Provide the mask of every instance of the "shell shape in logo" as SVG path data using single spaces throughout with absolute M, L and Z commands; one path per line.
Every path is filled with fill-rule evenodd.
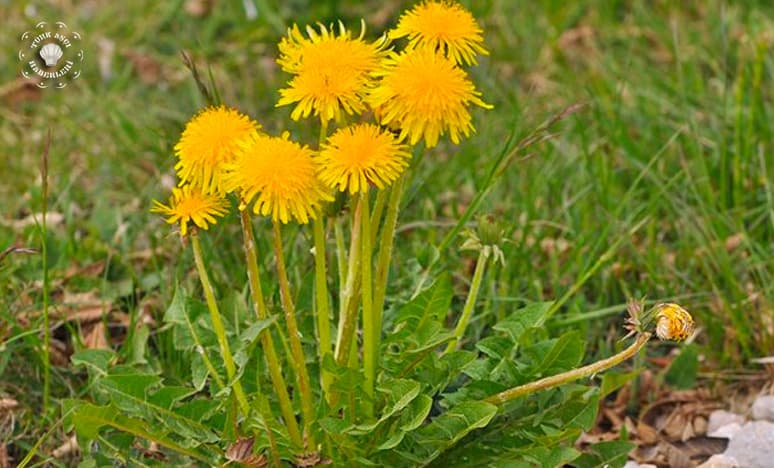
M 44 60 L 46 66 L 50 67 L 55 66 L 58 60 L 62 57 L 63 53 L 61 47 L 57 44 L 53 43 L 49 43 L 42 47 L 39 53 L 40 57 Z

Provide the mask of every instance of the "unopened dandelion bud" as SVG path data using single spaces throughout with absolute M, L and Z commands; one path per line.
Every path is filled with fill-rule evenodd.
M 494 215 L 490 214 L 478 216 L 478 230 L 477 228 L 478 235 L 482 244 L 492 246 L 501 244 L 503 239 L 504 231 L 502 225 Z

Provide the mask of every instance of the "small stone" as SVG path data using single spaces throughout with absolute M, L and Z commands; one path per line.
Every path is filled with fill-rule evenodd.
M 745 420 L 743 416 L 724 410 L 716 410 L 711 413 L 708 421 L 706 431 L 707 436 L 719 438 L 731 438 L 741 427 Z
M 752 416 L 754 420 L 765 420 L 770 422 L 774 422 L 774 395 L 760 395 L 755 400 L 752 406 Z
M 722 454 L 716 454 L 711 457 L 706 461 L 696 468 L 740 468 L 740 465 L 737 460 L 732 457 Z
M 659 468 L 655 465 L 651 464 L 640 464 L 635 461 L 631 460 L 628 460 L 624 466 L 623 468 Z
M 720 427 L 712 432 L 708 432 L 707 437 L 732 439 L 741 429 L 742 425 L 738 423 L 731 423 Z
M 774 459 L 774 423 L 767 421 L 754 421 L 744 424 L 740 430 L 732 437 L 724 454 L 734 458 L 739 462 L 739 466 L 747 468 L 770 468 Z

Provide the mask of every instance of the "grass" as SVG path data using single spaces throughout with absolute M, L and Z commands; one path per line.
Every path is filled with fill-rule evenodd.
M 387 306 L 407 300 L 446 232 L 484 186 L 495 158 L 540 122 L 571 104 L 586 103 L 583 109 L 553 128 L 554 136 L 514 158 L 481 206 L 508 222 L 510 242 L 503 247 L 507 264 L 489 270 L 466 339 L 484 335 L 494 316 L 503 316 L 522 301 L 567 297 L 550 326 L 579 326 L 598 357 L 611 354 L 610 328 L 618 331 L 626 298 L 645 296 L 652 301 L 678 300 L 698 318 L 701 350 L 716 368 L 744 366 L 752 358 L 768 355 L 774 344 L 774 270 L 771 255 L 774 238 L 774 172 L 771 104 L 774 92 L 774 8 L 766 2 L 587 1 L 581 2 L 487 0 L 467 3 L 483 25 L 491 55 L 472 71 L 486 100 L 496 109 L 475 112 L 477 135 L 459 146 L 447 145 L 425 158 L 405 197 Z M 286 24 L 341 18 L 352 27 L 364 16 L 372 34 L 409 2 L 293 1 L 255 0 L 259 17 L 247 20 L 241 2 L 219 2 L 210 15 L 195 18 L 180 9 L 183 2 L 85 3 L 58 2 L 39 7 L 31 17 L 22 2 L 0 5 L 5 34 L 0 35 L 0 175 L 0 250 L 12 245 L 40 249 L 37 221 L 45 203 L 38 167 L 49 128 L 52 136 L 49 158 L 47 260 L 52 288 L 51 313 L 65 309 L 62 299 L 87 292 L 127 314 L 132 324 L 146 316 L 159 322 L 177 279 L 195 288 L 192 257 L 159 218 L 148 213 L 152 198 L 165 197 L 173 166 L 172 148 L 186 120 L 204 103 L 181 60 L 180 50 L 188 50 L 202 70 L 210 71 L 224 102 L 245 110 L 271 132 L 289 130 L 312 143 L 316 137 L 289 123 L 289 108 L 273 108 L 285 77 L 272 61 Z M 41 255 L 11 254 L 0 263 L 0 392 L 21 402 L 13 427 L 0 426 L 12 457 L 19 461 L 59 416 L 39 413 L 43 402 Z M 86 56 L 83 76 L 65 89 L 33 94 L 34 99 L 20 99 L 15 59 L 20 33 L 40 19 L 61 20 L 82 33 Z M 226 290 L 243 290 L 236 228 L 217 228 L 203 240 L 205 255 L 218 257 L 211 270 L 213 282 Z M 163 328 L 152 327 L 146 359 L 173 379 L 180 363 Z M 452 271 L 461 299 L 472 274 L 470 254 L 459 251 L 457 238 L 433 267 Z M 83 378 L 69 370 L 66 360 L 50 368 L 53 400 L 83 395 Z M 298 261 L 298 250 L 288 253 L 289 275 L 313 279 L 313 265 Z M 52 338 L 77 349 L 77 324 L 56 328 Z M 43 443 L 40 453 L 49 453 L 67 437 L 56 432 Z M 258 253 L 271 252 L 270 236 L 262 236 Z M 300 236 L 312 238 L 305 229 L 285 240 L 289 246 Z M 304 315 L 299 327 L 312 328 L 312 316 Z

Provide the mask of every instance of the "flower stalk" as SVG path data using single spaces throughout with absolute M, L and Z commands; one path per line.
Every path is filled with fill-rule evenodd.
M 376 365 L 380 330 L 377 326 L 376 312 L 373 307 L 372 284 L 372 259 L 370 211 L 369 206 L 369 193 L 366 191 L 361 193 L 359 204 L 360 204 L 361 232 L 360 240 L 361 246 L 361 284 L 363 323 L 363 365 L 365 376 L 365 393 L 373 399 L 376 371 Z M 366 406 L 368 413 L 372 412 L 373 409 L 369 402 Z
M 315 449 L 316 445 L 311 427 L 315 418 L 314 413 L 309 375 L 306 365 L 304 352 L 301 342 L 301 336 L 295 317 L 295 308 L 292 298 L 285 263 L 279 221 L 273 221 L 273 230 L 274 246 L 282 306 L 285 316 L 293 366 L 296 374 L 301 401 L 301 407 L 304 420 L 304 428 L 309 448 Z
M 500 405 L 516 399 L 522 396 L 568 383 L 578 379 L 590 376 L 611 368 L 633 357 L 648 341 L 652 335 L 648 331 L 637 335 L 635 342 L 627 348 L 615 355 L 610 357 L 585 366 L 509 389 L 484 399 L 485 402 Z
M 379 241 L 379 247 L 375 277 L 374 282 L 374 293 L 373 298 L 375 321 L 375 326 L 377 330 L 381 330 L 387 284 L 394 240 L 395 231 L 399 212 L 399 208 L 404 186 L 405 176 L 398 179 L 394 184 L 391 189 L 384 223 Z M 376 346 L 378 350 L 380 340 L 377 339 Z M 372 222 L 372 229 L 374 225 Z
M 281 413 L 293 444 L 299 447 L 303 447 L 303 438 L 301 434 L 287 389 L 287 385 L 281 370 L 280 363 L 272 336 L 268 328 L 259 337 L 269 372 L 271 381 L 279 403 Z M 267 310 L 260 281 L 256 249 L 251 217 L 248 210 L 241 210 L 240 215 L 243 238 L 243 244 L 250 288 L 254 311 L 258 320 L 264 320 L 268 318 Z
M 249 405 L 246 396 L 239 380 L 235 379 L 236 375 L 236 368 L 230 348 L 227 340 L 225 328 L 215 298 L 214 291 L 210 282 L 203 259 L 200 244 L 196 230 L 194 230 L 190 235 L 195 262 L 211 319 L 212 324 L 223 358 L 228 378 L 232 387 L 241 411 L 245 416 L 249 414 Z
M 357 286 L 357 279 L 361 261 L 360 236 L 362 231 L 360 225 L 362 218 L 360 214 L 361 206 L 358 202 L 353 218 L 352 234 L 347 269 L 347 277 L 346 282 L 341 292 L 341 308 L 337 339 L 334 355 L 336 362 L 341 366 L 346 366 L 349 358 L 357 323 L 357 311 L 356 302 L 352 300 L 356 292 Z
M 325 220 L 322 216 L 313 220 L 313 231 L 315 274 L 315 297 L 318 338 L 318 352 L 321 368 L 320 375 L 321 385 L 327 401 L 329 397 L 330 387 L 332 383 L 332 377 L 329 373 L 322 369 L 322 365 L 327 355 L 331 354 L 331 337 L 330 310 L 328 298 L 327 275 L 327 261 L 325 235 Z M 318 149 L 322 147 L 327 135 L 328 119 L 321 119 L 321 125 L 318 143 Z
M 459 341 L 464 334 L 472 314 L 482 282 L 482 280 L 490 254 L 490 249 L 482 248 L 479 254 L 470 289 L 461 315 L 458 323 L 455 329 L 453 340 L 449 342 L 444 352 L 445 354 L 455 350 Z

